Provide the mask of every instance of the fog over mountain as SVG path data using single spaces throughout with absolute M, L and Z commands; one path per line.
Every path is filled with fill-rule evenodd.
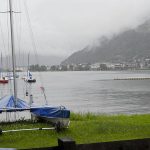
M 49 65 L 47 66 L 55 65 L 59 65 L 65 58 L 60 56 L 46 55 L 48 56 L 44 55 L 40 55 L 36 56 L 32 54 L 30 54 L 29 59 L 29 65 L 39 64 L 40 65 Z M 28 66 L 28 54 L 17 54 L 16 57 L 16 66 Z M 2 66 L 6 68 L 8 67 L 12 67 L 12 60 L 10 55 L 8 56 L 4 56 L 2 59 Z M 1 61 L 0 64 L 1 66 Z
M 39 54 L 38 56 L 34 55 L 30 55 L 29 60 L 30 65 L 36 64 L 43 65 L 50 65 L 48 66 L 55 65 L 59 65 L 65 58 L 61 56 L 47 55 L 41 55 Z M 27 66 L 28 64 L 28 56 L 26 55 L 17 55 L 17 66 L 25 66 L 23 65 Z
M 21 46 L 21 51 L 30 51 L 32 46 L 32 41 L 30 36 L 28 23 L 25 6 L 25 2 L 26 4 L 32 29 L 34 36 L 38 54 L 47 56 L 50 55 L 67 57 L 77 51 L 82 49 L 88 45 L 91 45 L 95 40 L 104 35 L 109 38 L 115 34 L 117 34 L 128 29 L 132 29 L 136 27 L 147 19 L 150 15 L 150 0 L 13 0 L 14 4 L 13 6 L 13 10 L 21 13 L 14 14 L 15 42 L 16 53 Z M 7 51 L 8 43 L 8 26 L 9 18 L 8 14 L 0 13 L 0 50 L 1 52 Z M 8 11 L 8 0 L 1 0 L 0 10 L 1 12 Z
M 87 63 L 106 62 L 118 62 L 129 61 L 133 59 L 133 58 L 150 57 L 150 20 L 148 20 L 134 29 L 129 29 L 125 31 L 118 34 L 114 35 L 110 38 L 108 38 L 104 36 L 100 38 L 97 42 L 90 46 L 88 46 L 81 50 L 72 54 L 72 55 L 62 62 L 62 64 L 72 64 Z

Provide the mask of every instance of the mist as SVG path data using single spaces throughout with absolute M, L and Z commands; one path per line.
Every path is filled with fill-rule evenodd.
M 141 24 L 146 20 L 150 19 L 150 0 L 88 0 L 26 0 L 25 2 L 27 5 L 31 23 L 32 28 L 38 53 L 44 55 L 51 55 L 67 57 L 74 52 L 80 50 L 89 45 L 95 41 L 99 38 L 104 35 L 109 37 L 113 35 L 123 31 L 129 28 L 134 28 Z M 22 50 L 26 51 L 30 51 L 31 40 L 28 43 L 29 37 L 27 23 L 25 23 L 24 6 L 18 7 L 14 4 L 14 9 L 20 8 L 22 17 L 22 36 L 24 39 L 22 42 Z M 6 6 L 1 5 L 7 1 L 5 0 L 1 0 L 0 11 L 6 10 Z M 0 14 L 1 24 L 4 17 L 4 14 Z M 19 0 L 14 0 L 14 3 L 20 3 Z M 1 27 L 5 29 L 5 26 Z M 2 44 L 2 40 L 0 37 L 1 42 Z M 23 0 L 20 2 L 23 3 Z

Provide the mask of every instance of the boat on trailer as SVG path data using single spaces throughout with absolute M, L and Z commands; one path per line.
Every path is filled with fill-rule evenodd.
M 37 107 L 31 107 L 30 109 L 31 115 L 31 119 L 35 121 L 42 120 L 44 120 L 50 122 L 54 125 L 60 124 L 63 127 L 68 127 L 70 123 L 70 111 L 66 109 L 66 108 L 62 106 L 58 107 L 44 106 L 41 106 Z
M 63 127 L 68 127 L 70 122 L 69 117 L 70 119 L 70 111 L 66 109 L 66 108 L 62 106 L 58 107 L 44 106 L 30 106 L 28 103 L 21 99 L 17 98 L 17 100 L 16 101 L 13 95 L 9 95 L 11 96 L 5 96 L 0 99 L 0 113 L 5 112 L 13 112 L 26 111 L 30 111 L 31 113 L 31 120 L 34 121 L 44 120 L 53 124 L 54 125 L 60 124 L 62 128 Z

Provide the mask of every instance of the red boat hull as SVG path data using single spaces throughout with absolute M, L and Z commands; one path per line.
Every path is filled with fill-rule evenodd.
M 9 82 L 7 81 L 9 80 L 0 80 L 0 83 L 4 84 Z

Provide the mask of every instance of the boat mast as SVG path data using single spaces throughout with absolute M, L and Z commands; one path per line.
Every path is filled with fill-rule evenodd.
M 12 4 L 12 0 L 9 0 L 9 4 L 10 14 L 10 23 L 11 37 L 11 44 L 12 56 L 12 60 L 13 72 L 14 86 L 14 94 L 15 106 L 16 108 L 17 94 L 17 89 L 16 78 L 16 74 L 15 67 L 16 69 L 15 55 L 15 47 L 14 32 L 14 24 L 13 15 Z
M 27 75 L 28 77 L 29 65 L 29 61 L 30 53 L 28 53 L 28 64 L 27 71 Z
M 1 66 L 0 77 L 2 78 L 3 77 L 2 73 L 3 69 L 2 58 L 2 51 L 1 54 Z

